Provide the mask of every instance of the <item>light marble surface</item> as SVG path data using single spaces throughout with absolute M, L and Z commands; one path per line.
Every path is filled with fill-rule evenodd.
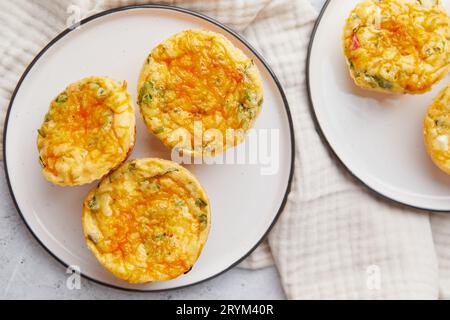
M 81 278 L 81 289 L 69 290 L 66 285 L 68 275 L 64 267 L 46 252 L 32 236 L 17 213 L 9 194 L 3 169 L 0 173 L 0 298 L 5 299 L 146 299 L 285 299 L 277 271 L 273 267 L 252 271 L 235 268 L 211 280 L 198 285 L 178 290 L 156 293 L 141 293 L 129 292 L 108 288 Z M 310 0 L 316 9 L 320 10 L 325 0 Z

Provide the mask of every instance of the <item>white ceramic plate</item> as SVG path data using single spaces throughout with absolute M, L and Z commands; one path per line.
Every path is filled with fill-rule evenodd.
M 355 0 L 328 0 L 317 23 L 311 42 L 307 69 L 309 90 L 312 108 L 321 132 L 335 154 L 350 172 L 369 187 L 385 197 L 407 205 L 427 210 L 450 211 L 450 177 L 436 168 L 426 153 L 423 143 L 422 132 L 422 121 L 428 106 L 439 91 L 448 83 L 450 78 L 443 79 L 430 93 L 414 96 L 390 95 L 369 92 L 355 86 L 349 75 L 341 47 L 341 37 L 345 21 L 351 10 L 359 1 Z M 450 13 L 450 1 L 443 1 L 446 10 Z
M 30 230 L 48 251 L 63 264 L 79 266 L 83 275 L 95 281 L 118 288 L 150 291 L 183 287 L 206 280 L 232 267 L 250 253 L 263 238 L 274 223 L 286 200 L 292 176 L 293 165 L 293 147 L 292 123 L 285 97 L 277 80 L 260 56 L 232 31 L 209 18 L 180 9 L 162 6 L 134 6 L 101 13 L 84 21 L 81 29 L 65 32 L 56 38 L 33 62 L 19 84 L 11 103 L 5 128 L 4 145 L 5 166 L 11 192 L 18 208 Z M 50 101 L 69 83 L 90 75 L 103 75 L 128 82 L 130 92 L 136 102 L 136 84 L 141 65 L 152 48 L 166 38 L 177 32 L 189 28 L 206 28 L 223 34 L 255 60 L 262 74 L 265 93 L 265 101 L 262 112 L 256 123 L 255 129 L 279 129 L 279 153 L 275 155 L 280 167 L 275 175 L 261 175 L 262 164 L 224 165 L 192 165 L 188 167 L 199 179 L 209 195 L 212 208 L 212 226 L 209 238 L 199 260 L 189 273 L 171 281 L 141 285 L 132 285 L 117 279 L 100 265 L 85 245 L 80 221 L 83 198 L 94 185 L 61 188 L 48 183 L 43 177 L 37 160 L 36 131 L 40 126 Z M 137 143 L 130 158 L 147 157 L 158 157 L 170 159 L 170 153 L 162 144 L 149 134 L 144 126 L 141 116 L 137 113 Z M 238 148 L 245 148 L 248 141 Z

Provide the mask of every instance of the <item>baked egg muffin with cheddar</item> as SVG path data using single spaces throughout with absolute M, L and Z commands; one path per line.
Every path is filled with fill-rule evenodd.
M 211 222 L 209 201 L 204 190 L 198 181 L 188 170 L 173 162 L 159 159 L 137 159 L 125 163 L 107 177 L 87 195 L 83 205 L 82 224 L 87 245 L 102 265 L 116 276 L 131 283 L 141 283 L 173 279 L 189 271 L 197 260 L 207 239 Z
M 430 91 L 433 85 L 447 75 L 450 69 L 450 18 L 437 0 L 365 0 L 358 4 L 351 12 L 346 22 L 343 35 L 343 48 L 351 76 L 356 84 L 363 88 L 387 93 L 418 94 Z
M 63 186 L 69 186 L 87 184 L 102 177 L 126 160 L 135 142 L 135 113 L 130 96 L 127 92 L 126 82 L 121 83 L 105 77 L 89 77 L 70 85 L 52 101 L 44 122 L 38 132 L 37 144 L 39 152 L 39 158 L 42 168 L 43 175 L 51 182 Z
M 442 170 L 450 175 L 450 96 L 450 84 L 440 92 L 427 111 L 424 121 L 424 138 L 426 149 L 435 164 Z
M 261 110 L 263 102 L 263 87 L 258 69 L 254 62 L 222 35 L 210 31 L 198 30 L 187 30 L 176 34 L 164 41 L 152 50 L 142 68 L 138 84 L 138 102 L 145 122 L 149 130 L 169 148 L 176 148 L 188 154 L 198 156 L 218 154 L 242 142 L 246 133 L 253 125 Z M 232 139 L 227 138 L 227 130 L 235 133 Z M 201 143 L 194 143 L 194 137 L 202 139 Z

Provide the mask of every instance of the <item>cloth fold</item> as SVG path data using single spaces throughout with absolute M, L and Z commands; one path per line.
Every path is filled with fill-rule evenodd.
M 293 118 L 297 145 L 294 180 L 286 208 L 268 238 L 241 266 L 249 268 L 261 268 L 274 263 L 278 268 L 287 297 L 293 299 L 310 298 L 319 299 L 378 298 L 416 298 L 433 299 L 450 297 L 450 218 L 445 215 L 431 215 L 398 206 L 379 198 L 354 181 L 330 154 L 317 133 L 309 110 L 305 81 L 305 69 L 307 49 L 316 14 L 307 0 L 220 0 L 214 1 L 180 0 L 162 2 L 191 9 L 216 18 L 244 35 L 268 61 L 282 83 L 290 105 Z M 26 66 L 43 47 L 72 21 L 77 12 L 92 14 L 98 11 L 119 6 L 150 2 L 123 0 L 100 1 L 78 0 L 6 0 L 0 2 L 0 71 L 2 75 L 0 82 L 0 111 L 5 113 L 13 90 Z

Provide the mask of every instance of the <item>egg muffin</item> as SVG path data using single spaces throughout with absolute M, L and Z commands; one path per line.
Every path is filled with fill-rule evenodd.
M 125 163 L 107 177 L 87 195 L 83 205 L 82 224 L 87 245 L 102 265 L 116 276 L 131 283 L 141 283 L 173 279 L 189 271 L 198 258 L 207 239 L 210 227 L 210 205 L 206 194 L 198 181 L 188 170 L 173 162 L 159 159 L 137 159 Z
M 245 138 L 245 134 L 253 125 L 261 110 L 263 102 L 263 87 L 258 69 L 254 62 L 222 35 L 210 31 L 198 30 L 187 30 L 174 35 L 154 48 L 143 65 L 138 83 L 138 101 L 142 115 L 149 130 L 169 148 L 176 148 L 184 153 L 198 156 L 215 155 L 242 142 Z
M 343 48 L 351 76 L 356 84 L 363 88 L 387 93 L 418 94 L 429 91 L 435 83 L 442 79 L 450 71 L 450 20 L 447 14 L 438 1 L 392 0 L 367 0 L 358 4 L 351 12 L 346 22 L 343 35 Z
M 70 85 L 51 102 L 49 110 L 41 127 L 38 131 L 37 145 L 43 174 L 50 182 L 63 186 L 69 186 L 86 184 L 102 177 L 126 160 L 135 142 L 135 114 L 131 98 L 127 91 L 126 81 L 122 83 L 105 77 L 89 77 Z
M 449 146 L 450 132 L 450 84 L 440 92 L 427 111 L 424 121 L 424 140 L 427 151 L 436 165 L 442 170 L 448 174 L 450 174 L 450 150 Z

